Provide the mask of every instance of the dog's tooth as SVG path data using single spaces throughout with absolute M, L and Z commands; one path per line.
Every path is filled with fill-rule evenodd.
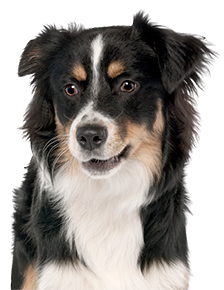
M 114 157 L 114 162 L 119 162 L 119 157 L 117 156 Z
M 110 162 L 113 163 L 115 162 L 115 157 L 111 157 L 113 158 L 110 158 Z

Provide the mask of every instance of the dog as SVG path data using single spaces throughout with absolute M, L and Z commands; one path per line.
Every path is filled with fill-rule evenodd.
M 166 290 L 171 289 L 188 290 L 190 273 L 186 232 L 186 214 L 188 210 L 188 197 L 184 182 L 185 170 L 197 133 L 198 117 L 193 96 L 202 85 L 201 77 L 215 55 L 204 38 L 175 32 L 169 29 L 153 24 L 145 13 L 139 12 L 134 17 L 133 26 L 119 26 L 85 29 L 72 24 L 66 29 L 48 26 L 33 40 L 28 43 L 21 57 L 18 72 L 19 76 L 33 75 L 34 94 L 24 117 L 23 133 L 30 140 L 33 156 L 29 164 L 21 187 L 15 191 L 15 205 L 13 229 L 14 242 L 11 289 L 34 290 L 78 290 L 87 289 L 92 290 L 135 289 Z

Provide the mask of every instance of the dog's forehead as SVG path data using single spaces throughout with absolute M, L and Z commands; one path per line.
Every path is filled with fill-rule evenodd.
M 92 77 L 96 85 L 99 76 L 99 72 L 103 65 L 106 70 L 108 77 L 112 79 L 125 72 L 125 65 L 126 61 L 122 54 L 124 54 L 121 49 L 123 44 L 127 42 L 127 40 L 124 36 L 120 42 L 120 46 L 117 45 L 116 40 L 117 34 L 111 34 L 106 36 L 102 33 L 98 33 L 88 42 L 83 39 L 81 47 L 81 56 L 79 53 L 79 57 L 75 58 L 74 63 L 72 69 L 72 76 L 79 81 L 86 81 L 87 77 L 90 70 Z M 82 57 L 85 55 L 88 55 L 89 62 L 87 66 L 87 59 Z M 111 40 L 114 38 L 114 41 Z
M 131 66 L 133 61 L 137 61 L 141 55 L 154 57 L 155 53 L 137 34 L 133 33 L 132 27 L 114 26 L 116 27 L 104 27 L 96 29 L 91 29 L 82 31 L 74 35 L 74 39 L 71 43 L 70 50 L 70 54 L 74 55 L 75 64 L 81 62 L 86 69 L 95 72 L 96 68 L 103 67 L 107 69 L 109 67 L 110 63 L 116 60 L 117 61 L 110 66 L 108 73 L 109 78 L 115 78 L 118 74 L 123 72 L 125 66 Z
M 113 34 L 109 36 L 106 36 L 102 33 L 98 33 L 90 40 L 92 41 L 87 40 L 85 44 L 85 39 L 81 40 L 83 41 L 80 51 L 78 55 L 75 52 L 75 56 L 71 64 L 70 73 L 73 78 L 79 82 L 85 82 L 88 78 L 88 85 L 91 90 L 90 94 L 93 98 L 98 96 L 102 84 L 107 78 L 114 79 L 126 72 L 127 64 L 125 59 L 122 54 L 122 48 L 118 49 L 116 42 L 112 42 Z M 122 42 L 125 43 L 126 39 L 124 38 Z M 88 55 L 88 57 L 83 57 L 83 55 Z M 83 45 L 83 50 L 81 49 Z M 116 38 L 116 35 L 113 36 Z

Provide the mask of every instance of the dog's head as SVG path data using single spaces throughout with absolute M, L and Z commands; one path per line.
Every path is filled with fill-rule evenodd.
M 196 85 L 200 85 L 200 76 L 212 54 L 202 39 L 193 36 L 181 34 L 150 24 L 147 18 L 140 13 L 135 16 L 133 25 L 129 27 L 109 27 L 86 30 L 81 28 L 71 27 L 67 30 L 48 27 L 35 39 L 29 42 L 24 51 L 19 66 L 19 76 L 34 74 L 33 82 L 35 86 L 35 93 L 26 114 L 24 128 L 31 141 L 34 150 L 46 156 L 55 163 L 74 161 L 87 175 L 103 178 L 110 176 L 119 171 L 122 166 L 129 166 L 131 161 L 143 164 L 151 177 L 155 180 L 165 179 L 182 167 L 187 160 L 194 140 L 196 115 L 190 94 L 196 90 Z

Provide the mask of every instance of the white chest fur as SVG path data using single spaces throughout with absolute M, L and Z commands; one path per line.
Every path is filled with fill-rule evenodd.
M 146 201 L 149 184 L 149 180 L 143 169 L 132 161 L 123 168 L 115 175 L 107 179 L 92 179 L 88 177 L 80 171 L 73 176 L 66 166 L 56 177 L 51 191 L 53 196 L 60 201 L 60 211 L 64 213 L 65 223 L 65 234 L 70 245 L 75 244 L 80 260 L 84 260 L 86 268 L 80 264 L 77 270 L 71 266 L 65 267 L 71 267 L 70 272 L 67 268 L 66 276 L 71 272 L 74 279 L 80 283 L 73 281 L 75 285 L 79 285 L 79 287 L 71 289 L 86 289 L 86 283 L 92 285 L 89 289 L 100 289 L 100 283 L 102 283 L 104 289 L 121 289 L 135 283 L 134 280 L 141 280 L 137 283 L 145 283 L 141 272 L 138 266 L 138 260 L 143 244 L 143 231 L 140 216 L 140 208 Z M 55 265 L 48 266 L 48 271 L 53 267 L 60 268 Z M 89 276 L 90 282 L 86 280 Z
M 132 161 L 123 168 L 116 174 L 110 178 L 106 179 L 95 180 L 88 177 L 80 171 L 75 175 L 69 173 L 68 167 L 61 171 L 55 179 L 54 186 L 51 191 L 53 197 L 60 201 L 60 211 L 64 213 L 65 223 L 65 234 L 71 246 L 75 242 L 76 247 L 80 260 L 84 260 L 85 266 L 80 262 L 76 265 L 68 264 L 60 265 L 49 262 L 43 269 L 38 282 L 38 290 L 97 290 L 150 289 L 154 290 L 161 289 L 186 289 L 186 283 L 181 286 L 184 281 L 188 271 L 182 264 L 178 263 L 172 267 L 165 265 L 159 269 L 155 264 L 149 272 L 143 275 L 138 265 L 138 260 L 143 244 L 143 231 L 140 216 L 140 209 L 143 204 L 147 202 L 147 194 L 149 186 L 149 180 L 143 167 L 139 166 Z M 47 187 L 49 193 L 49 183 L 42 181 L 43 187 Z M 169 284 L 167 284 L 168 278 L 170 272 L 171 279 Z M 179 283 L 178 288 L 173 287 Z M 179 272 L 182 273 L 180 277 Z

